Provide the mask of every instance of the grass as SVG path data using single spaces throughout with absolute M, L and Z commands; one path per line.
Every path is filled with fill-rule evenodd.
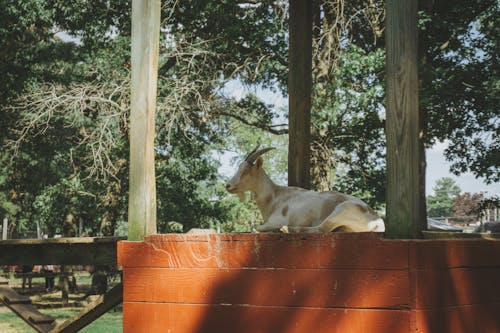
M 26 290 L 27 294 L 38 304 L 56 304 L 57 307 L 51 308 L 43 308 L 39 311 L 55 318 L 59 324 L 72 317 L 83 309 L 82 307 L 61 307 L 61 291 L 56 291 L 49 293 L 44 292 L 44 280 L 39 278 L 33 280 L 33 290 Z M 119 305 L 102 316 L 78 332 L 89 333 L 117 333 L 122 332 L 122 306 Z M 35 330 L 16 315 L 0 302 L 0 333 L 31 333 Z M 70 294 L 70 303 L 84 298 L 84 291 L 88 289 L 91 282 L 90 274 L 83 272 L 76 272 L 78 287 L 82 290 L 77 294 Z M 17 290 L 20 290 L 22 280 L 17 278 L 11 278 L 9 284 Z
M 3 305 L 0 309 L 0 332 L 11 333 L 32 333 L 33 329 L 16 315 L 5 307 Z
M 118 306 L 87 326 L 79 332 L 86 333 L 117 333 L 122 332 L 122 306 Z M 0 332 L 5 333 L 32 333 L 34 330 L 20 318 L 7 308 L 3 306 L 0 306 Z M 43 313 L 51 316 L 57 318 L 57 323 L 62 322 L 78 313 L 82 309 L 74 308 L 64 308 L 62 309 L 47 309 L 39 310 Z

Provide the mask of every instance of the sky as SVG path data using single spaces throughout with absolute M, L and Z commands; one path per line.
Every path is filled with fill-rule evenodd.
M 481 192 L 485 192 L 486 196 L 500 195 L 500 183 L 495 183 L 487 185 L 482 178 L 478 179 L 471 173 L 465 173 L 459 176 L 455 176 L 449 172 L 451 163 L 445 160 L 444 151 L 448 145 L 447 141 L 446 142 L 438 143 L 426 151 L 427 168 L 426 177 L 426 190 L 427 194 L 433 194 L 432 188 L 434 187 L 436 180 L 445 177 L 453 178 L 463 192 L 477 193 Z
M 486 196 L 500 195 L 500 183 L 496 183 L 488 185 L 484 182 L 484 179 L 477 179 L 472 173 L 466 173 L 459 176 L 455 176 L 449 171 L 451 163 L 445 160 L 444 151 L 448 146 L 448 142 L 441 142 L 436 144 L 430 149 L 426 150 L 427 171 L 426 172 L 426 195 L 432 195 L 436 180 L 445 177 L 449 177 L 453 179 L 460 188 L 462 193 L 466 192 L 473 193 L 485 192 Z M 272 104 L 277 108 L 288 107 L 288 100 L 279 93 L 268 90 L 258 88 L 251 91 L 268 104 Z M 248 88 L 243 86 L 238 82 L 232 81 L 226 87 L 224 92 L 236 98 L 241 98 L 248 92 Z M 219 171 L 222 175 L 228 177 L 232 176 L 235 166 L 230 164 L 230 157 L 234 157 L 234 155 L 229 156 L 221 156 L 221 161 L 222 165 Z

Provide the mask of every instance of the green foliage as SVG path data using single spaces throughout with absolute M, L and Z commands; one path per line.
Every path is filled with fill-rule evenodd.
M 0 52 L 0 106 L 16 92 L 20 90 L 28 79 L 34 75 L 33 68 L 36 63 L 43 61 L 45 49 L 50 38 L 50 30 L 52 26 L 51 17 L 43 3 L 35 0 L 17 1 L 6 0 L 2 2 L 2 10 L 0 14 L 0 48 L 3 52 Z
M 433 189 L 434 195 L 427 196 L 427 213 L 429 217 L 448 217 L 453 215 L 454 209 L 454 204 L 456 199 L 459 195 L 461 191 L 459 187 L 452 178 L 444 177 L 445 178 L 438 179 Z
M 435 196 L 453 198 L 460 194 L 460 188 L 452 178 L 448 177 L 444 177 L 442 178 L 437 180 L 435 185 L 433 189 Z
M 457 174 L 468 171 L 485 178 L 487 182 L 498 182 L 500 178 L 499 168 L 500 142 L 498 135 L 499 75 L 498 69 L 499 57 L 497 42 L 500 31 L 500 6 L 496 0 L 478 1 L 461 0 L 452 2 L 444 1 L 435 3 L 431 6 L 423 7 L 420 13 L 420 28 L 423 32 L 420 36 L 419 46 L 421 50 L 420 77 L 421 81 L 420 94 L 421 106 L 428 114 L 428 142 L 450 140 L 449 148 L 445 152 L 447 159 L 452 162 L 452 171 Z
M 19 228 L 31 229 L 36 218 L 51 232 L 66 232 L 81 220 L 87 232 L 96 234 L 125 233 L 127 216 L 129 79 L 130 55 L 130 1 L 95 2 L 50 0 L 44 2 L 29 0 L 18 2 L 6 0 L 0 14 L 0 155 L 0 215 L 7 215 Z M 214 227 L 226 231 L 250 231 L 260 216 L 252 203 L 241 203 L 224 191 L 214 156 L 221 152 L 231 152 L 241 158 L 258 143 L 279 148 L 265 156 L 265 168 L 277 183 L 286 184 L 287 130 L 278 124 L 285 114 L 252 93 L 238 99 L 224 94 L 224 86 L 231 81 L 243 82 L 248 88 L 265 87 L 286 93 L 288 32 L 286 2 L 267 2 L 243 4 L 239 1 L 165 0 L 162 7 L 162 29 L 159 65 L 156 158 L 159 232 L 187 230 L 192 227 Z M 327 179 L 327 187 L 359 196 L 375 207 L 381 207 L 385 197 L 384 78 L 383 1 L 356 1 L 345 3 L 345 24 L 335 19 L 336 9 L 330 2 L 315 2 L 316 14 L 314 69 L 313 129 L 316 175 L 321 175 L 324 170 L 333 171 L 332 179 Z M 427 143 L 448 139 L 450 144 L 446 153 L 457 173 L 468 170 L 493 182 L 499 180 L 498 101 L 498 4 L 492 0 L 479 2 L 461 0 L 457 2 L 421 3 L 419 22 L 421 105 L 428 115 Z M 438 193 L 428 199 L 433 214 L 449 216 L 449 197 Z M 74 43 L 60 38 L 59 31 L 76 38 Z
M 318 131 L 326 141 L 325 145 L 331 149 L 334 168 L 333 188 L 339 191 L 356 195 L 366 200 L 373 206 L 377 206 L 384 201 L 385 195 L 385 146 L 384 123 L 382 110 L 383 101 L 385 96 L 384 87 L 378 79 L 378 75 L 383 71 L 385 62 L 385 52 L 379 48 L 368 53 L 356 45 L 352 45 L 340 54 L 339 66 L 332 70 L 332 79 L 328 85 L 322 84 L 321 91 L 317 91 L 312 110 L 314 124 Z

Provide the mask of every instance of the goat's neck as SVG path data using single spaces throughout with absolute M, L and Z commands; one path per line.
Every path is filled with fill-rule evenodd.
M 262 170 L 259 176 L 254 184 L 252 191 L 252 196 L 266 221 L 271 212 L 272 204 L 275 194 L 277 186 L 268 176 L 263 170 Z

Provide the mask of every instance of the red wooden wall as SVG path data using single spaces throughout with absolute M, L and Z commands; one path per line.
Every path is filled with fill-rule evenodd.
M 500 242 L 480 240 L 448 240 L 444 241 L 400 240 L 381 240 L 377 234 L 349 233 L 326 234 L 264 234 L 158 235 L 147 237 L 144 242 L 118 242 L 118 260 L 124 271 L 124 332 L 167 332 L 178 333 L 223 332 L 252 333 L 339 332 L 344 333 L 433 332 L 500 332 Z

